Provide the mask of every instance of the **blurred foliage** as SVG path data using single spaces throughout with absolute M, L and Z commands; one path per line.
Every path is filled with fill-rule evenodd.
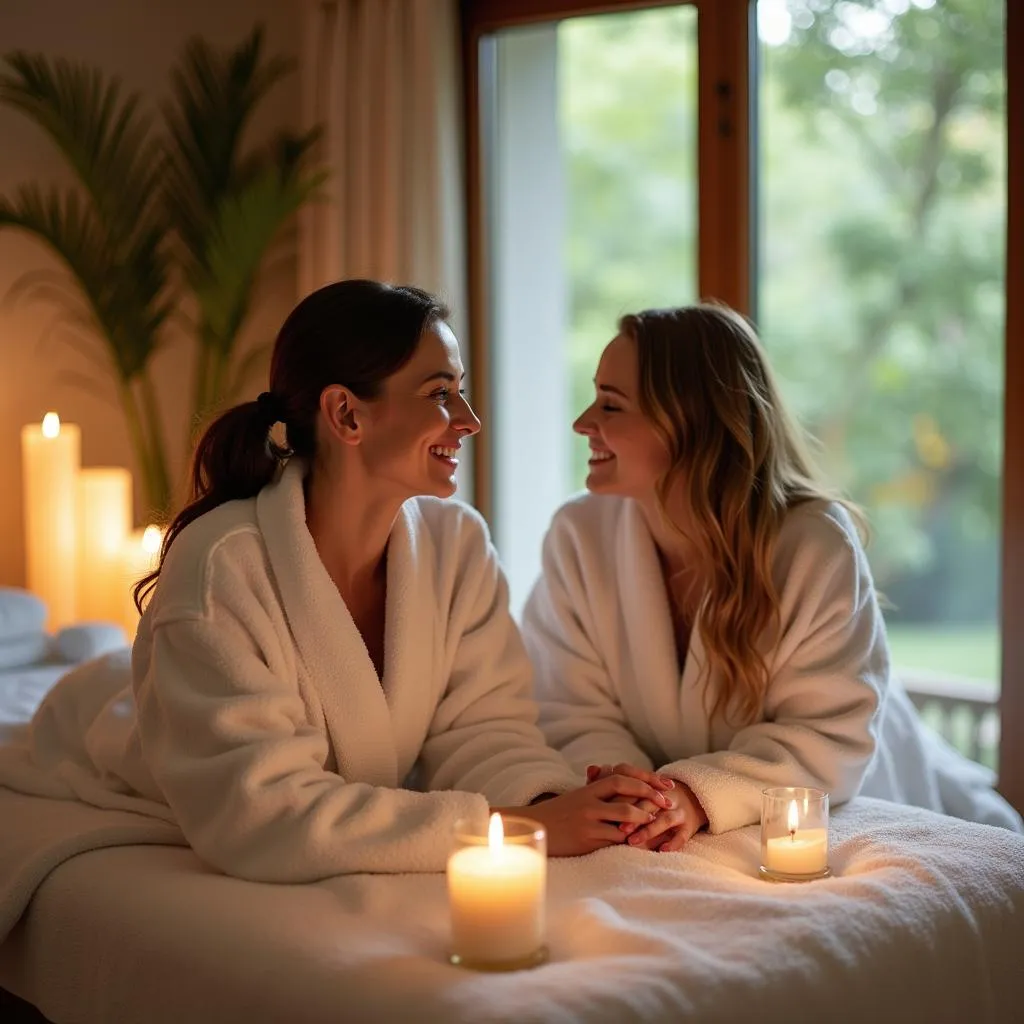
M 1002 440 L 1005 205 L 1005 88 L 1003 0 L 761 0 L 760 179 L 759 327 L 794 410 L 822 445 L 822 462 L 832 480 L 868 509 L 874 530 L 871 558 L 879 585 L 896 606 L 889 618 L 923 622 L 996 621 L 999 505 Z M 696 299 L 696 15 L 689 7 L 566 21 L 559 30 L 563 126 L 569 181 L 573 404 L 586 404 L 598 355 L 623 311 Z M 582 483 L 583 453 L 577 449 L 573 484 Z

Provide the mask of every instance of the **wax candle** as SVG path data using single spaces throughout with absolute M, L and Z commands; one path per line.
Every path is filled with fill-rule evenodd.
M 76 524 L 77 476 L 80 466 L 80 430 L 75 424 L 62 424 L 57 414 L 49 411 L 41 423 L 23 426 L 21 434 L 27 582 L 27 588 L 43 599 L 48 609 L 47 629 L 52 632 L 76 620 Z
M 546 859 L 544 831 L 537 823 L 511 817 L 504 823 L 500 814 L 492 814 L 486 842 L 472 834 L 464 835 L 448 861 L 447 875 L 452 927 L 453 962 L 472 968 L 498 970 L 530 966 L 544 959 Z M 511 834 L 506 838 L 505 828 L 510 827 Z
M 801 881 L 829 875 L 828 856 L 828 794 L 808 788 L 791 787 L 764 790 L 762 800 L 761 845 L 761 873 L 772 880 Z
M 80 620 L 121 623 L 127 586 L 123 566 L 125 545 L 131 529 L 132 511 L 132 479 L 127 469 L 113 467 L 82 469 L 78 476 L 78 594 L 77 613 Z
M 134 603 L 133 588 L 140 579 L 157 567 L 164 534 L 161 529 L 153 524 L 144 529 L 132 531 L 124 546 L 121 578 L 122 582 L 122 610 L 121 623 L 130 642 L 133 640 L 138 627 L 139 615 Z

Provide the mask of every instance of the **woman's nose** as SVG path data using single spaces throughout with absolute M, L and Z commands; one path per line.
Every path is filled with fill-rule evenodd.
M 595 429 L 592 420 L 592 406 L 588 406 L 573 423 L 573 431 L 584 436 L 593 436 Z
M 481 428 L 481 422 L 475 413 L 468 400 L 463 397 L 461 400 L 461 406 L 457 416 L 453 417 L 453 426 L 462 433 L 467 436 L 472 436 L 479 432 Z

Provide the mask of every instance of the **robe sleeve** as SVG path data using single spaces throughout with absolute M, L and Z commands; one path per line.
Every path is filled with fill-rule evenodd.
M 543 542 L 542 574 L 528 600 L 523 615 L 523 633 L 534 664 L 542 727 L 549 743 L 564 754 L 572 766 L 583 773 L 589 764 L 628 763 L 650 771 L 654 766 L 631 732 L 609 672 L 590 638 L 594 626 L 581 618 L 589 615 L 590 603 L 571 536 L 556 519 Z
M 327 738 L 309 722 L 301 696 L 286 674 L 269 667 L 281 658 L 268 643 L 260 644 L 261 626 L 250 592 L 240 580 L 225 578 L 215 586 L 216 599 L 207 602 L 203 615 L 166 616 L 153 624 L 151 670 L 136 692 L 140 737 L 147 764 L 188 842 L 204 861 L 232 876 L 267 882 L 304 883 L 342 873 L 443 871 L 455 821 L 460 818 L 486 819 L 487 803 L 483 796 L 466 792 L 420 793 L 349 782 L 326 768 Z
M 875 751 L 880 711 L 888 688 L 889 657 L 884 625 L 864 552 L 850 533 L 829 517 L 817 517 L 801 540 L 780 587 L 781 630 L 769 660 L 770 678 L 761 720 L 737 731 L 726 749 L 691 757 L 660 767 L 661 773 L 687 783 L 708 815 L 710 832 L 718 833 L 759 821 L 761 789 L 771 786 L 810 786 L 830 792 L 833 806 L 855 797 Z
M 424 788 L 472 790 L 486 795 L 492 806 L 521 807 L 543 793 L 559 794 L 581 786 L 584 780 L 572 770 L 563 756 L 548 746 L 537 724 L 538 711 L 532 692 L 532 669 L 518 629 L 510 613 L 507 582 L 482 520 L 465 511 L 460 546 L 462 560 L 449 615 L 448 638 L 452 661 L 446 692 L 436 711 L 420 756 Z

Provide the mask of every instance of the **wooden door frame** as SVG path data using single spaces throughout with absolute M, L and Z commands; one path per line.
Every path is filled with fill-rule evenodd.
M 1024 396 L 1024 65 L 1019 58 L 1024 49 L 1024 15 L 1019 0 L 1006 0 L 1007 137 L 1007 188 L 1004 441 L 1002 527 L 1002 589 L 1001 619 L 1002 659 L 1000 700 L 1001 740 L 999 747 L 999 789 L 1018 810 L 1024 812 L 1024 746 L 1020 738 L 1024 730 L 1024 403 L 1016 401 Z

